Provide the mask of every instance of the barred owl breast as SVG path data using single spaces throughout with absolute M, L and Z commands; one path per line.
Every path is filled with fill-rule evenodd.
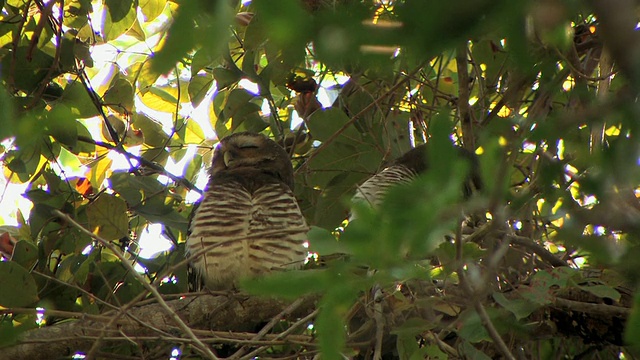
M 210 177 L 202 201 L 193 218 L 186 246 L 187 254 L 198 279 L 195 288 L 205 287 L 211 290 L 229 289 L 237 287 L 238 279 L 257 276 L 271 271 L 300 267 L 308 254 L 304 246 L 308 227 L 293 194 L 293 169 L 287 153 L 278 144 L 261 134 L 244 132 L 231 135 L 221 140 L 214 154 L 209 173 Z

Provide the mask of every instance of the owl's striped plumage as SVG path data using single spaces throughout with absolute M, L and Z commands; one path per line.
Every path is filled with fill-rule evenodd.
M 409 182 L 428 168 L 426 145 L 420 145 L 410 150 L 392 162 L 381 171 L 368 179 L 364 183 L 357 187 L 355 195 L 352 198 L 352 203 L 364 202 L 374 207 L 380 206 L 385 195 L 390 187 Z M 482 187 L 478 166 L 477 159 L 474 154 L 463 148 L 455 147 L 459 156 L 468 160 L 471 166 L 467 180 L 465 182 L 464 194 L 468 197 L 474 189 Z M 351 220 L 355 217 L 352 215 Z
M 304 245 L 308 228 L 293 193 L 293 169 L 287 153 L 277 144 L 262 134 L 244 132 L 231 135 L 221 140 L 214 154 L 211 167 L 209 171 L 210 177 L 203 199 L 193 218 L 186 247 L 193 268 L 200 279 L 198 283 L 211 290 L 231 289 L 236 287 L 239 279 L 257 276 L 273 270 L 300 267 L 307 255 Z
M 379 206 L 389 188 L 398 184 L 407 183 L 424 170 L 425 166 L 424 155 L 424 149 L 421 145 L 421 147 L 413 149 L 395 161 L 378 173 L 368 179 L 356 189 L 356 193 L 352 198 L 352 203 L 360 202 L 364 202 L 374 207 Z M 419 160 L 409 162 L 403 161 L 406 158 Z M 413 156 L 407 156 L 410 152 Z

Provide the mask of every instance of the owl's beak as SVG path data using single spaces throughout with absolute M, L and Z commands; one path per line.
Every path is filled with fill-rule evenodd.
M 224 165 L 228 167 L 230 164 L 234 159 L 234 157 L 231 151 L 225 151 L 223 154 Z

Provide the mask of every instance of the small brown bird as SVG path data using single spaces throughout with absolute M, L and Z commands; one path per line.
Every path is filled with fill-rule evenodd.
M 262 134 L 243 132 L 223 138 L 215 151 L 209 172 L 210 176 L 202 202 L 195 212 L 186 245 L 187 256 L 191 258 L 191 265 L 197 277 L 190 282 L 191 290 L 200 290 L 203 286 L 210 290 L 232 289 L 237 287 L 239 279 L 257 276 L 275 270 L 300 267 L 308 254 L 304 246 L 308 227 L 293 193 L 293 168 L 288 155 L 282 147 Z
M 374 207 L 380 206 L 385 195 L 390 187 L 400 184 L 407 183 L 428 169 L 428 159 L 426 149 L 426 145 L 420 145 L 410 150 L 392 162 L 381 171 L 368 179 L 361 185 L 357 189 L 355 194 L 352 198 L 352 203 L 361 202 L 365 202 Z M 463 148 L 456 147 L 456 151 L 461 158 L 467 159 L 470 163 L 470 167 L 469 174 L 464 185 L 464 193 L 465 197 L 469 197 L 472 193 L 474 189 L 480 189 L 482 186 L 482 181 L 479 174 L 479 167 L 476 155 Z M 351 221 L 354 218 L 352 214 Z

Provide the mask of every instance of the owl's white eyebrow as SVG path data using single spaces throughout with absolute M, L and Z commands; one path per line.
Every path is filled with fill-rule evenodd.
M 258 144 L 252 143 L 243 143 L 245 144 L 241 144 L 237 147 L 242 148 L 257 148 L 259 147 Z

